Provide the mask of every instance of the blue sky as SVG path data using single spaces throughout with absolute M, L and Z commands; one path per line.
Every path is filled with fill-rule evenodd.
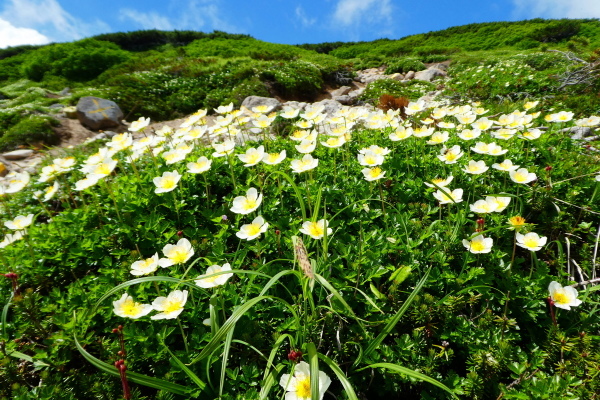
M 330 42 L 335 41 L 368 41 L 380 38 L 395 39 L 414 34 L 440 30 L 448 27 L 480 22 L 511 21 L 535 18 L 600 18 L 600 0 L 432 0 L 426 1 L 410 0 L 256 0 L 252 1 L 232 0 L 139 0 L 133 1 L 99 0 L 0 0 L 0 48 L 16 45 L 71 41 L 103 33 L 146 29 L 214 31 L 220 30 L 232 33 L 243 33 L 264 41 L 289 44 Z

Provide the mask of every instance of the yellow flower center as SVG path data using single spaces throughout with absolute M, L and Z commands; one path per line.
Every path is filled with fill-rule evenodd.
M 177 264 L 184 263 L 189 255 L 185 249 L 175 249 L 169 256 L 170 259 Z
M 109 167 L 108 164 L 104 163 L 102 163 L 96 168 L 95 172 L 98 174 L 109 175 L 111 172 Z
M 554 302 L 557 303 L 561 304 L 565 304 L 569 303 L 569 301 L 568 297 L 565 293 L 558 291 L 554 293 L 553 298 Z
M 528 238 L 527 237 L 524 241 L 525 246 L 532 248 L 538 247 L 538 240 L 532 237 Z
M 248 236 L 253 236 L 259 234 L 260 230 L 261 227 L 257 224 L 250 224 L 248 228 L 247 227 L 247 232 Z
M 246 199 L 243 205 L 243 209 L 247 210 L 251 210 L 257 207 L 257 201 L 253 199 Z
M 162 188 L 165 189 L 171 189 L 175 188 L 176 184 L 175 180 L 171 177 L 167 177 L 163 179 L 161 183 L 162 183 Z
M 310 377 L 305 377 L 307 378 L 297 380 L 296 391 L 296 396 L 301 399 L 304 398 L 310 398 L 311 396 Z
M 471 249 L 474 251 L 481 251 L 485 249 L 483 242 L 479 241 L 472 241 L 471 244 Z
M 381 168 L 377 167 L 375 167 L 370 170 L 369 174 L 371 178 L 376 178 L 380 175 L 382 171 Z
M 520 227 L 524 225 L 525 224 L 525 220 L 523 217 L 519 216 L 516 216 L 509 218 L 509 223 L 514 227 Z
M 309 227 L 308 230 L 309 231 L 311 236 L 323 236 L 324 234 L 324 230 L 320 225 L 316 223 L 312 223 Z
M 130 316 L 134 316 L 138 315 L 141 311 L 141 304 L 133 301 L 134 300 L 128 299 L 127 301 L 123 303 L 121 307 L 123 314 Z
M 163 312 L 168 313 L 174 312 L 179 310 L 183 308 L 182 307 L 181 302 L 177 301 L 171 301 L 167 300 L 165 303 Z
M 457 157 L 458 156 L 454 153 L 452 152 L 448 152 L 450 153 L 447 153 L 445 157 L 447 161 L 452 161 L 456 159 Z
M 247 159 L 247 164 L 255 164 L 259 162 L 261 158 L 262 158 L 260 154 L 256 153 L 249 155 Z

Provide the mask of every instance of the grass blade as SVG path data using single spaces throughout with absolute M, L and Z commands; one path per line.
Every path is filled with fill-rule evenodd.
M 311 400 L 320 400 L 319 385 L 319 375 L 318 354 L 314 343 L 307 343 L 308 361 L 310 369 L 310 374 Z
M 359 400 L 351 384 L 344 373 L 338 365 L 338 364 L 323 354 L 319 353 L 318 356 L 321 359 L 327 364 L 336 375 L 339 380 L 342 384 L 349 400 Z
M 362 325 L 361 319 L 359 319 L 351 308 L 336 289 L 325 279 L 319 274 L 315 274 L 315 279 L 323 286 L 332 293 L 335 298 L 343 304 L 348 311 L 355 319 L 365 334 L 367 334 L 363 324 Z
M 387 363 L 377 363 L 369 365 L 364 368 L 385 368 L 408 376 L 417 379 L 427 382 L 444 390 L 452 395 L 452 397 L 458 399 L 458 397 L 454 394 L 452 390 L 440 382 L 430 377 L 420 373 L 404 367 L 395 364 Z
M 384 328 L 382 332 L 372 341 L 365 351 L 363 356 L 368 357 L 381 343 L 385 338 L 385 337 L 391 333 L 393 329 L 407 310 L 418 293 L 424 285 L 430 272 L 430 268 L 418 283 L 413 291 L 407 299 L 402 306 L 394 316 L 388 323 Z

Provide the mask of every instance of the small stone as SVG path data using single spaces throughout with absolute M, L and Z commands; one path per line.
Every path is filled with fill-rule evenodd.
M 347 86 L 343 86 L 331 92 L 331 94 L 332 98 L 336 98 L 335 97 L 347 95 L 351 90 L 351 87 Z
M 19 160 L 24 159 L 33 155 L 34 151 L 30 149 L 19 149 L 21 150 L 17 150 L 2 154 L 3 157 L 8 160 Z

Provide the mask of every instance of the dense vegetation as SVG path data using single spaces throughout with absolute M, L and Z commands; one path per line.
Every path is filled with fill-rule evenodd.
M 45 160 L 39 175 L 13 174 L 0 184 L 0 399 L 283 399 L 287 390 L 313 399 L 595 399 L 600 391 L 600 323 L 598 313 L 600 159 L 598 140 L 571 140 L 572 129 L 589 130 L 591 136 L 600 125 L 600 81 L 595 63 L 600 55 L 600 24 L 595 19 L 474 24 L 393 41 L 288 46 L 263 42 L 239 34 L 154 31 L 108 34 L 76 42 L 0 50 L 0 148 L 56 141 L 50 104 L 72 105 L 83 95 L 96 95 L 118 101 L 130 121 L 150 116 L 153 120 L 188 116 L 180 129 L 153 131 L 143 118 L 133 122 L 129 129 L 146 135 L 134 140 L 129 132 Z M 355 108 L 343 108 L 332 116 L 318 108 L 235 110 L 248 94 L 312 101 L 326 87 L 344 84 L 356 69 L 385 66 L 389 74 L 451 59 L 448 78 L 436 82 L 381 80 L 369 83 Z M 441 91 L 435 102 L 416 102 L 432 90 Z M 219 125 L 207 127 L 206 113 L 215 113 Z M 70 86 L 71 94 L 56 98 L 48 95 Z M 284 386 L 289 374 L 297 376 L 287 389 Z

